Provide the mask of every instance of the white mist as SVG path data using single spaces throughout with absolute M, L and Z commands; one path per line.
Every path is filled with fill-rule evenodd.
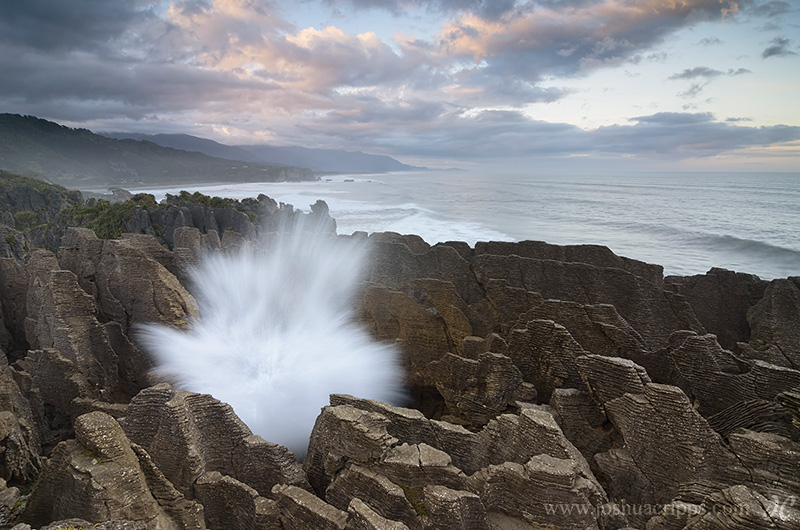
M 368 242 L 295 229 L 291 234 L 278 237 L 259 248 L 246 248 L 233 255 L 209 254 L 192 273 L 193 289 L 202 316 L 186 332 L 155 323 L 139 330 L 139 340 L 155 359 L 156 369 L 172 377 L 180 388 L 199 393 L 207 393 L 231 405 L 237 414 L 254 432 L 267 440 L 287 446 L 300 459 L 305 455 L 311 430 L 321 408 L 328 404 L 330 393 L 341 393 L 396 403 L 402 396 L 401 383 L 403 379 L 394 345 L 376 342 L 355 320 L 353 298 L 358 290 L 368 248 Z

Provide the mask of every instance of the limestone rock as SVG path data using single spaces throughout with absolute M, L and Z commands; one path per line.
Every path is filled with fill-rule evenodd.
M 792 424 L 799 433 L 800 431 L 800 389 L 793 389 L 781 393 L 776 396 L 776 401 L 791 412 L 793 417 Z
M 398 460 L 420 463 L 419 457 L 412 450 L 414 446 L 427 446 L 435 450 L 430 453 L 450 457 L 453 467 L 470 475 L 487 466 L 501 464 L 508 461 L 524 464 L 534 455 L 546 454 L 559 458 L 575 460 L 590 481 L 594 479 L 587 463 L 576 448 L 566 438 L 550 412 L 533 408 L 523 408 L 519 414 L 504 414 L 492 420 L 479 432 L 472 432 L 451 423 L 427 419 L 417 411 L 390 406 L 374 401 L 334 395 L 331 400 L 335 403 L 347 403 L 324 408 L 315 426 L 304 467 L 315 490 L 322 494 L 334 475 L 350 460 L 375 463 L 380 462 L 381 457 L 405 443 L 407 448 L 392 454 L 406 455 Z
M 557 300 L 544 300 L 532 306 L 519 316 L 516 327 L 522 327 L 530 320 L 550 320 L 565 327 L 583 349 L 589 352 L 606 356 L 630 358 L 637 362 L 646 357 L 647 348 L 643 339 L 639 334 L 625 319 L 621 317 L 613 305 L 607 304 L 582 304 L 577 302 Z
M 663 282 L 663 267 L 615 255 L 608 247 L 596 245 L 555 245 L 539 241 L 523 241 L 515 243 L 492 241 L 494 242 L 478 242 L 475 246 L 475 254 L 510 255 L 515 255 L 527 258 L 583 263 L 603 267 L 623 269 L 660 287 Z
M 72 418 L 80 408 L 73 406 L 74 401 L 81 398 L 96 399 L 96 389 L 87 381 L 86 376 L 79 371 L 73 362 L 61 355 L 56 349 L 30 350 L 25 359 L 15 363 L 14 377 L 24 397 L 29 401 L 35 424 L 41 438 L 42 446 L 51 446 L 72 436 Z
M 428 485 L 423 488 L 424 505 L 430 514 L 431 523 L 434 528 L 445 530 L 486 530 L 490 528 L 488 524 L 486 510 L 479 496 L 470 492 L 450 489 L 440 485 Z
M 550 404 L 555 412 L 554 416 L 566 438 L 578 449 L 590 465 L 594 462 L 593 455 L 609 450 L 615 441 L 610 433 L 610 424 L 606 416 L 588 392 L 575 389 L 556 389 L 551 396 Z
M 159 479 L 141 468 L 139 458 L 116 420 L 100 412 L 95 412 L 77 418 L 75 425 L 76 439 L 60 443 L 55 449 L 28 501 L 23 517 L 26 522 L 40 527 L 54 520 L 78 517 L 90 521 L 124 520 L 143 521 L 150 527 L 157 529 L 204 528 L 201 506 L 188 501 L 161 504 L 159 491 L 170 487 L 168 483 L 161 482 L 155 489 L 148 483 Z M 157 490 L 155 496 L 151 489 Z
M 272 493 L 276 500 L 281 520 L 284 530 L 305 530 L 311 528 L 322 530 L 344 530 L 348 519 L 347 513 L 333 507 L 311 493 L 295 486 L 278 484 L 274 486 Z
M 339 473 L 326 491 L 325 498 L 330 504 L 340 509 L 350 509 L 355 501 L 369 506 L 369 510 L 380 516 L 389 520 L 402 522 L 410 528 L 418 528 L 417 513 L 407 498 L 403 488 L 382 474 L 376 472 L 357 464 L 352 464 Z
M 449 282 L 453 285 L 459 297 L 469 306 L 485 298 L 468 262 L 452 246 L 438 245 L 416 254 L 404 243 L 376 241 L 376 233 L 369 238 L 373 244 L 368 271 L 368 280 L 373 283 L 394 290 L 404 292 L 416 300 L 423 301 L 425 296 L 422 288 L 415 283 L 416 279 L 431 279 Z
M 350 459 L 365 462 L 376 462 L 389 447 L 397 445 L 399 441 L 387 432 L 388 419 L 381 414 L 360 410 L 350 405 L 324 407 L 316 421 L 310 437 L 308 454 L 302 464 L 311 485 L 318 495 L 322 496 L 334 477 Z
M 114 346 L 121 349 L 131 363 L 133 357 L 141 356 L 119 331 L 100 324 L 97 319 L 95 301 L 81 289 L 76 277 L 72 272 L 59 269 L 59 265 L 54 255 L 48 251 L 37 249 L 27 255 L 26 265 L 29 273 L 29 285 L 27 291 L 27 316 L 25 322 L 26 336 L 31 347 L 35 349 L 53 348 L 83 376 L 91 389 L 90 394 L 80 397 L 101 397 L 109 402 L 127 400 L 131 396 L 125 394 L 136 386 L 137 375 L 134 368 L 120 370 L 120 358 Z
M 800 370 L 800 326 L 796 325 L 800 317 L 800 277 L 773 280 L 767 287 L 761 300 L 748 311 L 747 318 L 751 328 L 751 337 L 747 346 L 742 348 L 748 358 L 761 360 L 778 365 Z
M 586 353 L 565 327 L 548 320 L 530 320 L 524 327 L 511 330 L 508 341 L 508 355 L 518 368 L 524 380 L 534 385 L 541 400 L 548 401 L 553 390 L 560 387 L 582 388 L 582 382 L 574 360 Z
M 15 377 L 24 395 L 29 401 L 44 444 L 54 444 L 71 435 L 71 418 L 83 411 L 73 406 L 73 400 L 100 400 L 110 403 L 124 403 L 145 384 L 145 375 L 151 364 L 128 339 L 118 324 L 111 322 L 103 324 L 99 323 L 95 300 L 81 288 L 74 273 L 60 269 L 56 258 L 50 251 L 36 249 L 26 256 L 26 275 L 28 279 L 24 325 L 26 341 L 33 349 L 14 364 Z
M 800 494 L 800 443 L 774 434 L 741 429 L 729 435 L 730 447 L 750 473 L 750 480 L 756 489 L 760 489 L 764 493 L 773 488 L 777 490 L 782 489 L 789 493 L 783 496 Z M 800 505 L 795 507 L 800 510 Z
M 195 499 L 203 505 L 205 517 L 205 524 L 208 529 L 221 528 L 230 528 L 236 530 L 277 530 L 281 529 L 277 506 L 274 501 L 260 497 L 257 492 L 245 484 L 215 471 L 204 473 L 195 483 L 194 488 Z
M 385 243 L 400 244 L 406 246 L 413 254 L 423 254 L 430 250 L 431 246 L 423 240 L 420 236 L 412 234 L 401 234 L 394 232 L 379 232 L 371 234 L 370 238 L 373 243 Z
M 650 486 L 639 493 L 643 499 L 651 498 L 657 503 L 669 502 L 674 498 L 682 484 L 704 482 L 723 485 L 742 483 L 750 477 L 739 461 L 725 446 L 721 438 L 695 410 L 686 396 L 679 388 L 652 383 L 645 383 L 640 393 L 627 392 L 620 396 L 605 403 L 605 408 L 611 422 L 624 438 L 625 446 L 632 460 L 647 479 Z M 690 503 L 697 499 L 683 498 Z
M 355 497 L 350 503 L 348 507 L 349 518 L 346 528 L 348 530 L 409 530 L 406 525 L 398 521 L 393 521 L 382 517 L 361 500 Z
M 516 255 L 503 256 L 487 254 L 476 254 L 471 266 L 480 284 L 484 285 L 491 279 L 505 279 L 511 287 L 540 293 L 543 298 L 577 302 L 581 304 L 611 304 L 625 321 L 638 332 L 649 349 L 654 350 L 664 346 L 671 332 L 682 329 L 688 329 L 700 332 L 705 331 L 683 296 L 664 290 L 654 283 L 621 269 L 600 267 L 579 263 L 571 263 L 521 257 Z
M 188 318 L 199 316 L 196 302 L 179 281 L 156 257 L 169 264 L 172 255 L 165 250 L 150 236 L 129 237 L 118 240 L 97 240 L 90 231 L 70 229 L 64 239 L 59 254 L 62 266 L 75 273 L 81 285 L 87 293 L 96 297 L 99 309 L 106 318 L 120 323 L 126 332 L 133 323 L 161 322 L 179 327 L 186 326 Z
M 479 318 L 473 314 L 472 309 L 459 297 L 452 282 L 430 279 L 417 279 L 413 282 L 423 289 L 426 296 L 430 301 L 437 315 L 441 317 L 444 322 L 451 351 L 460 354 L 462 341 L 466 337 L 474 334 L 479 335 L 484 335 L 490 330 L 482 329 L 473 331 L 473 323 L 478 324 Z
M 6 340 L 2 347 L 8 355 L 16 352 L 13 350 L 27 350 L 29 346 L 26 339 L 24 326 L 27 315 L 27 290 L 29 281 L 27 272 L 22 264 L 16 260 L 8 258 L 0 258 L 0 308 L 2 312 L 2 323 L 7 331 Z
M 640 468 L 628 449 L 624 447 L 613 447 L 604 453 L 597 453 L 594 458 L 598 472 L 598 477 L 606 486 L 606 491 L 610 498 L 628 503 L 633 506 L 656 506 L 655 495 L 650 480 Z M 640 523 L 647 519 L 634 513 L 629 516 L 636 522 Z
M 476 426 L 483 426 L 492 418 L 502 413 L 517 400 L 533 401 L 536 396 L 535 390 L 526 395 L 521 374 L 510 358 L 504 355 L 492 353 L 481 354 L 477 360 L 471 360 L 448 353 L 439 360 L 429 363 L 431 374 L 436 381 L 436 386 L 439 392 L 444 398 L 450 412 L 460 420 Z
M 739 429 L 745 429 L 753 431 L 777 434 L 796 441 L 800 440 L 800 433 L 792 424 L 793 420 L 792 413 L 788 409 L 777 402 L 760 399 L 741 401 L 717 413 L 707 417 L 710 426 L 722 436 L 727 439 L 729 434 Z
M 627 393 L 640 394 L 644 393 L 646 384 L 651 383 L 649 376 L 644 368 L 627 359 L 607 357 L 598 355 L 586 355 L 577 359 L 576 363 L 590 393 L 598 403 L 602 405 Z
M 40 457 L 40 437 L 37 430 L 30 404 L 22 395 L 12 375 L 12 369 L 0 367 L 0 479 L 7 481 L 26 481 L 31 480 L 37 476 L 42 464 Z
M 421 307 L 407 294 L 397 291 L 392 291 L 384 287 L 371 286 L 364 290 L 362 301 L 362 313 L 373 335 L 379 340 L 396 340 L 400 341 L 404 354 L 401 359 L 408 383 L 413 385 L 434 387 L 435 383 L 428 373 L 427 367 L 430 362 L 437 360 L 450 350 L 450 343 L 445 322 L 438 315 Z
M 756 528 L 763 529 L 788 530 L 798 528 L 800 524 L 800 510 L 787 499 L 770 499 L 743 485 L 736 485 L 711 495 L 704 504 L 702 513 L 690 519 L 684 530 L 743 530 Z M 648 525 L 648 530 L 655 529 L 659 526 L 652 526 Z
M 254 435 L 234 413 L 230 406 L 206 395 L 173 390 L 166 382 L 144 390 L 132 399 L 122 425 L 129 438 L 146 449 L 157 466 L 177 489 L 187 495 L 191 493 L 192 485 L 204 472 L 219 471 L 255 489 L 261 496 L 269 497 L 273 486 L 280 483 L 309 487 L 301 468 L 290 451 L 284 447 L 264 440 Z
M 759 399 L 773 400 L 776 395 L 786 390 L 800 386 L 800 372 L 781 365 L 775 365 L 759 360 L 744 360 L 721 348 L 713 335 L 689 335 L 678 348 L 672 350 L 669 354 L 685 384 L 686 389 L 696 401 L 700 412 L 708 416 L 719 413 L 740 402 Z
M 419 411 L 414 409 L 390 405 L 376 400 L 370 400 L 342 394 L 334 394 L 330 396 L 331 406 L 347 405 L 360 410 L 376 414 L 383 417 L 387 420 L 384 424 L 388 434 L 398 440 L 402 440 L 409 443 L 429 443 L 436 435 L 435 428 L 431 425 L 441 422 L 431 422 Z
M 452 459 L 447 453 L 423 443 L 411 445 L 404 443 L 386 450 L 382 457 L 373 467 L 377 471 L 383 474 L 393 482 L 410 488 L 421 487 L 427 484 L 436 484 L 445 485 L 457 489 L 466 486 L 467 478 L 462 471 L 452 465 Z
M 756 276 L 712 267 L 706 274 L 683 277 L 671 276 L 664 279 L 667 288 L 683 295 L 692 307 L 698 319 L 709 333 L 715 334 L 719 342 L 724 348 L 735 351 L 737 342 L 747 342 L 750 338 L 750 327 L 747 320 L 747 311 L 762 298 L 768 282 L 761 280 Z
M 523 520 L 534 527 L 583 530 L 598 529 L 597 518 L 597 507 L 605 502 L 605 493 L 595 483 L 588 481 L 574 461 L 557 458 L 544 454 L 532 457 L 525 465 L 511 462 L 490 466 L 472 478 L 479 484 L 479 494 L 487 510 L 500 512 L 512 517 Z M 563 510 L 565 506 L 573 509 Z

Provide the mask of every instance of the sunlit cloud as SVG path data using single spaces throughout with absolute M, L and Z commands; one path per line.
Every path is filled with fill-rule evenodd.
M 308 0 L 301 2 L 242 0 L 208 0 L 101 2 L 86 0 L 45 0 L 0 3 L 0 68 L 4 73 L 0 102 L 3 111 L 27 113 L 95 129 L 190 133 L 236 143 L 259 142 L 366 150 L 400 156 L 473 160 L 483 157 L 565 156 L 594 154 L 702 156 L 769 140 L 777 144 L 795 140 L 796 128 L 759 127 L 761 116 L 742 108 L 717 113 L 722 116 L 749 116 L 719 121 L 704 112 L 717 96 L 708 85 L 723 87 L 762 75 L 752 63 L 740 63 L 741 53 L 722 62 L 676 62 L 677 52 L 669 47 L 678 33 L 702 27 L 687 43 L 696 52 L 718 53 L 731 44 L 724 28 L 754 19 L 783 21 L 795 12 L 786 3 L 716 0 L 657 1 L 599 0 L 538 1 L 432 0 Z M 532 105 L 560 105 L 582 91 L 572 83 L 600 72 L 617 72 L 618 84 L 643 80 L 674 87 L 668 97 L 632 103 L 614 118 L 615 126 L 585 130 L 551 112 L 549 120 L 532 120 L 525 110 Z M 755 48 L 747 51 L 759 64 L 770 65 L 778 57 L 790 62 L 796 54 L 793 41 L 762 29 Z M 397 21 L 395 34 L 336 25 L 353 13 L 380 13 Z M 671 109 L 691 118 L 682 131 L 665 119 L 626 121 L 638 109 Z M 327 9 L 329 23 L 316 26 L 298 24 L 291 12 L 298 9 Z M 616 87 L 604 84 L 571 113 L 603 105 Z M 438 19 L 439 33 L 418 34 L 405 21 L 422 16 Z M 650 142 L 668 128 L 675 141 Z M 704 145 L 699 134 L 710 136 Z

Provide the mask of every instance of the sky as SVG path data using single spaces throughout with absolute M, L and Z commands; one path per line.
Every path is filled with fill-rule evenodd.
M 522 170 L 800 171 L 800 2 L 773 0 L 185 0 L 3 0 L 0 9 L 0 112 L 26 114 L 96 131 L 192 134 L 228 144 L 296 145 L 386 154 L 416 166 L 473 168 L 500 167 Z

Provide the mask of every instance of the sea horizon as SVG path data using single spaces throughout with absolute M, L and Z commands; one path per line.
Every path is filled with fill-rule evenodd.
M 128 191 L 153 193 L 158 201 L 181 190 L 240 199 L 262 194 L 306 212 L 318 198 L 326 201 L 341 233 L 390 231 L 418 235 L 431 244 L 447 241 L 511 241 L 536 240 L 561 245 L 589 244 L 606 246 L 619 255 L 664 266 L 665 275 L 700 275 L 715 267 L 753 274 L 765 279 L 800 275 L 800 244 L 798 240 L 800 206 L 800 172 L 622 172 L 526 174 L 464 170 L 324 175 L 319 181 L 299 182 L 229 183 L 131 187 Z

